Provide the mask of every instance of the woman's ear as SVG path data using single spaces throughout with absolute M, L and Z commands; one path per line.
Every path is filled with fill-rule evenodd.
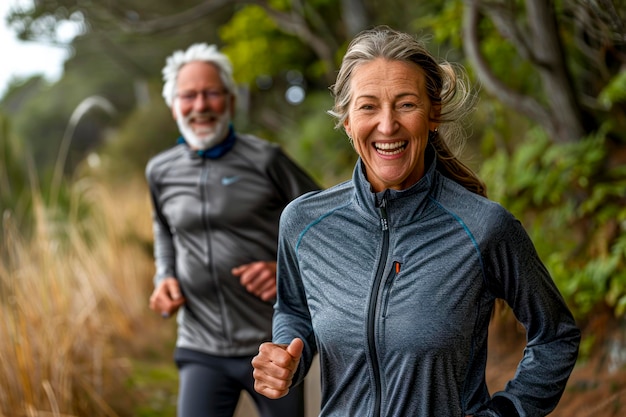
M 440 105 L 435 105 L 431 107 L 431 109 L 429 117 L 429 130 L 432 131 L 436 131 L 439 127 L 440 123 L 441 107 Z
M 349 117 L 347 117 L 343 122 L 343 126 L 347 136 L 351 138 L 352 136 L 350 125 Z

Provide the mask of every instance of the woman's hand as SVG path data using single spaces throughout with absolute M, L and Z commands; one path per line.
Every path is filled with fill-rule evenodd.
M 269 343 L 264 343 L 260 346 L 258 355 L 253 358 L 252 363 L 254 369 L 253 374 L 255 381 L 254 387 L 257 392 L 271 399 L 281 398 L 287 394 L 292 384 L 292 380 L 299 363 L 302 353 L 304 345 L 301 339 L 295 338 L 289 345 Z

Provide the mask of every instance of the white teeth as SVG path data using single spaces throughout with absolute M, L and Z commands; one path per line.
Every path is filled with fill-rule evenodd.
M 375 143 L 376 150 L 385 155 L 394 155 L 399 153 L 403 151 L 406 145 L 406 141 L 400 141 L 392 143 Z
M 387 150 L 401 147 L 406 143 L 403 141 L 397 141 L 399 142 L 389 143 L 376 143 L 375 147 L 376 146 L 379 149 L 383 149 Z

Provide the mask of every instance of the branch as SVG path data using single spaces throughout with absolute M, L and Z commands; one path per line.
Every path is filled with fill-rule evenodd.
M 607 0 L 595 0 L 588 3 L 596 15 L 601 21 L 606 22 L 612 31 L 613 34 L 616 41 L 626 42 L 626 31 L 624 21 L 622 21 L 613 1 Z
M 306 21 L 305 17 L 301 14 L 282 12 L 270 6 L 266 0 L 249 0 L 242 2 L 255 4 L 263 8 L 266 12 L 283 32 L 296 36 L 304 43 L 310 46 L 316 54 L 325 65 L 327 77 L 331 77 L 334 67 L 333 50 L 337 49 L 334 40 L 326 39 L 316 34 L 309 26 Z
M 506 105 L 516 110 L 539 123 L 550 132 L 554 132 L 555 128 L 551 121 L 551 116 L 548 110 L 531 97 L 525 96 L 510 88 L 497 77 L 491 70 L 479 47 L 480 42 L 478 34 L 478 25 L 480 17 L 479 9 L 479 0 L 465 0 L 465 7 L 463 27 L 464 43 L 464 50 L 469 59 L 474 63 L 474 67 L 480 79 L 488 91 Z
M 182 12 L 177 14 L 155 19 L 148 21 L 127 21 L 118 20 L 119 24 L 124 31 L 143 34 L 153 34 L 181 27 L 187 24 L 204 18 L 216 10 L 222 7 L 233 3 L 234 2 L 246 3 L 246 1 L 228 0 L 206 0 L 195 6 Z
M 346 35 L 351 38 L 366 27 L 370 21 L 367 14 L 367 11 L 362 1 L 358 0 L 341 0 L 341 12 L 346 30 Z
M 535 60 L 532 48 L 527 41 L 528 37 L 522 33 L 515 19 L 516 11 L 510 8 L 506 8 L 504 4 L 497 2 L 486 2 L 482 8 L 482 11 L 488 14 L 502 37 L 509 40 L 516 48 L 520 56 L 530 61 Z
M 556 20 L 552 9 L 553 5 L 551 0 L 526 0 L 527 21 L 529 22 L 529 30 L 532 41 L 532 47 L 535 51 L 536 59 L 531 62 L 538 67 L 556 72 L 562 73 L 564 65 L 565 59 L 563 50 L 561 46 L 556 25 Z
M 276 24 L 281 31 L 296 36 L 313 50 L 326 67 L 326 74 L 330 77 L 334 68 L 334 60 L 333 51 L 337 49 L 336 44 L 332 38 L 320 36 L 309 27 L 304 15 L 304 7 L 296 2 L 292 12 L 283 12 L 271 7 L 267 0 L 206 0 L 196 6 L 177 14 L 148 21 L 137 21 L 131 22 L 126 20 L 119 23 L 124 31 L 145 34 L 151 34 L 170 30 L 204 18 L 219 8 L 235 3 L 246 4 L 254 4 L 264 9 L 269 16 Z M 318 16 L 313 16 L 318 18 L 316 22 L 324 21 Z M 326 27 L 322 32 L 330 33 Z M 311 9 L 306 11 L 311 13 Z
M 571 75 L 566 65 L 566 56 L 559 33 L 553 0 L 526 0 L 527 19 L 529 23 L 530 33 L 533 40 L 533 47 L 538 60 L 533 62 L 539 73 L 553 117 L 552 123 L 557 129 L 554 139 L 565 142 L 578 140 L 586 134 L 583 124 L 583 115 L 577 98 L 576 91 Z

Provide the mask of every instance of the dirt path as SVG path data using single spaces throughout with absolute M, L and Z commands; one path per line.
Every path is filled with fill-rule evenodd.
M 580 361 L 572 373 L 563 396 L 556 409 L 551 413 L 549 417 L 621 417 L 626 416 L 626 358 L 622 358 L 622 362 L 618 362 L 607 353 L 608 349 L 601 349 L 586 362 Z M 487 379 L 490 392 L 501 389 L 512 376 L 517 365 L 522 356 L 524 345 L 524 334 L 521 328 L 516 328 L 506 323 L 496 323 L 492 328 L 492 333 L 490 337 Z M 609 325 L 605 319 L 600 319 L 604 323 L 599 327 L 591 325 L 597 335 L 603 333 L 607 336 L 598 342 L 598 346 L 609 346 L 614 341 L 621 343 L 622 349 L 626 349 L 626 333 L 614 325 Z M 583 342 L 587 338 L 583 332 Z

